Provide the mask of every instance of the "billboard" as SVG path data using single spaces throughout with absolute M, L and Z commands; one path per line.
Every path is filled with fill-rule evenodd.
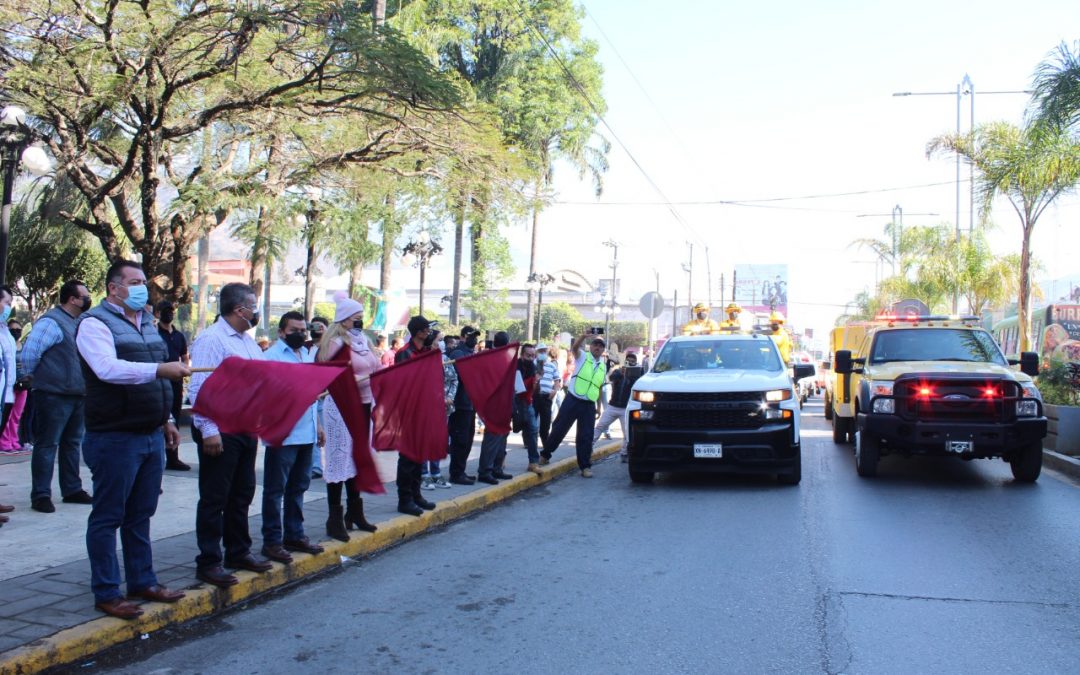
M 774 309 L 788 316 L 788 266 L 784 264 L 735 264 L 735 301 L 747 312 L 758 314 L 767 314 Z

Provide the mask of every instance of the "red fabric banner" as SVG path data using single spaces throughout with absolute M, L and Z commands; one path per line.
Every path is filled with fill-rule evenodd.
M 374 373 L 370 378 L 375 405 L 373 412 L 373 447 L 378 450 L 396 450 L 403 456 L 416 462 L 437 461 L 447 457 L 448 434 L 441 353 L 437 349 L 418 353 L 411 359 Z
M 222 433 L 255 436 L 263 439 L 268 446 L 281 446 L 304 413 L 331 382 L 345 371 L 338 363 L 332 369 L 307 365 L 229 357 L 216 367 L 199 390 L 193 411 L 212 420 Z
M 499 348 L 489 349 L 454 361 L 461 382 L 479 417 L 483 420 L 485 427 L 494 434 L 504 435 L 510 433 L 514 395 L 515 361 L 518 346 L 516 342 Z
M 385 489 L 379 477 L 372 451 L 371 440 L 371 419 L 370 408 L 361 401 L 354 373 L 351 367 L 350 350 L 348 346 L 343 346 L 329 362 L 318 363 L 322 366 L 344 366 L 343 372 L 332 381 L 327 389 L 341 413 L 352 439 L 352 455 L 357 472 L 353 482 L 359 491 L 374 494 L 384 494 Z

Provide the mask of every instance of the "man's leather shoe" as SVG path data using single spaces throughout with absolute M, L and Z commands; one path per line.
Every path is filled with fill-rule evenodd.
M 539 462 L 539 466 L 544 466 L 549 464 L 551 459 L 551 455 L 542 453 Z
M 475 484 L 475 479 L 466 475 L 459 476 L 452 476 L 450 479 L 450 483 L 458 485 L 462 485 L 469 486 Z
M 138 618 L 143 614 L 143 610 L 138 606 L 128 601 L 121 597 L 118 597 L 108 601 L 95 603 L 95 608 L 111 616 L 126 620 L 132 620 Z
M 84 490 L 79 490 L 79 491 L 63 497 L 62 501 L 65 503 L 69 503 L 91 505 L 93 502 L 92 496 Z
M 36 511 L 44 513 L 51 513 L 55 512 L 55 507 L 52 501 L 49 497 L 40 497 L 32 500 L 31 508 Z
M 436 507 L 436 503 L 429 501 L 422 497 L 414 497 L 414 503 L 418 506 L 425 510 L 434 510 Z
M 232 560 L 226 560 L 224 564 L 225 567 L 236 569 L 242 569 L 258 573 L 263 573 L 271 570 L 273 566 L 269 561 L 257 559 L 250 553 L 241 558 Z
M 537 475 L 542 475 L 543 471 L 540 466 L 536 463 L 529 463 L 526 470 Z
M 179 471 L 191 471 L 191 466 L 178 459 L 174 461 L 172 460 L 167 461 L 165 467 L 166 470 Z
M 482 474 L 484 475 L 479 475 L 477 479 L 479 482 L 491 485 L 497 485 L 499 481 L 493 476 L 489 474 Z
M 4 515 L 0 515 L 0 526 L 1 526 L 6 523 L 10 520 L 8 516 Z
M 285 541 L 283 545 L 287 551 L 306 553 L 312 555 L 323 553 L 325 549 L 321 546 L 311 543 L 308 537 L 303 537 L 302 539 Z
M 408 515 L 419 516 L 423 515 L 423 511 L 415 502 L 411 501 L 399 501 L 398 508 L 398 512 Z
M 139 598 L 150 601 L 166 603 L 174 603 L 186 596 L 184 592 L 171 590 L 161 585 L 156 585 L 128 594 L 128 598 Z
M 196 578 L 199 580 L 221 588 L 232 586 L 238 583 L 238 579 L 233 575 L 226 572 L 222 566 L 218 565 L 213 567 L 198 568 L 196 572 Z
M 513 476 L 500 469 L 494 471 L 492 475 L 496 478 L 502 480 L 508 480 L 513 478 Z
M 293 558 L 285 548 L 278 543 L 273 545 L 263 545 L 261 549 L 261 555 L 269 559 L 284 564 L 289 564 L 293 562 Z
M 12 505 L 8 505 L 0 504 L 0 513 L 7 513 L 11 512 L 16 508 Z

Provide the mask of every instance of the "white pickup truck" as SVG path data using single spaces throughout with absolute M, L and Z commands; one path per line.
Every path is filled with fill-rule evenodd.
M 780 483 L 797 484 L 801 481 L 800 404 L 790 377 L 771 338 L 755 334 L 719 334 L 675 337 L 665 344 L 648 372 L 635 383 L 627 409 L 629 475 L 635 483 L 650 483 L 657 472 L 672 471 L 776 474 Z M 812 365 L 797 364 L 794 373 L 796 380 L 812 375 Z

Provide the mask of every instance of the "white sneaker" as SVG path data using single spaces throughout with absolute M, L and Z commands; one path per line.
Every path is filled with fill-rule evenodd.
M 421 489 L 423 490 L 434 490 L 435 486 L 430 476 L 422 476 Z
M 436 488 L 445 489 L 449 489 L 452 487 L 450 484 L 443 476 L 440 475 L 432 481 L 432 485 Z

